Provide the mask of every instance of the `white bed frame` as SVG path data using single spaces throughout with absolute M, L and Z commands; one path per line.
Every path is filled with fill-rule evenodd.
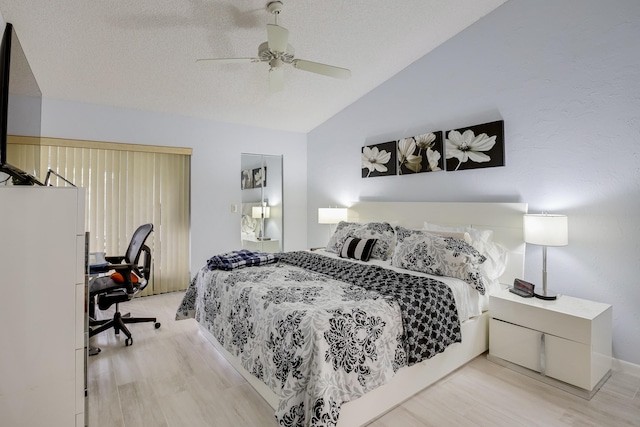
M 494 231 L 493 240 L 502 244 L 510 250 L 507 268 L 500 278 L 501 283 L 512 284 L 515 277 L 523 277 L 524 269 L 523 215 L 527 212 L 527 203 L 390 202 L 360 202 L 349 208 L 348 220 L 362 222 L 385 221 L 408 228 L 422 229 L 425 222 L 447 226 L 468 226 L 481 229 L 490 229 Z M 401 368 L 390 382 L 373 390 L 361 397 L 342 406 L 338 427 L 363 426 L 382 415 L 484 352 L 488 349 L 488 312 L 468 320 L 462 324 L 462 342 L 453 344 L 442 353 L 410 367 Z M 275 410 L 278 402 L 277 396 L 263 383 L 244 369 L 238 359 L 225 350 L 207 330 L 201 327 L 201 331 L 214 346 Z

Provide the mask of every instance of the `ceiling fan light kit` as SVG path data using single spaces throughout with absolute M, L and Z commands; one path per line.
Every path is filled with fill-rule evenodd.
M 258 50 L 258 57 L 252 58 L 226 58 L 198 59 L 197 62 L 216 62 L 224 64 L 233 63 L 240 63 L 263 62 L 270 64 L 269 75 L 269 86 L 270 92 L 277 92 L 284 89 L 284 75 L 283 68 L 284 64 L 291 64 L 297 69 L 339 79 L 349 79 L 352 73 L 348 69 L 320 63 L 295 58 L 294 48 L 288 43 L 289 31 L 285 28 L 278 25 L 277 17 L 281 12 L 283 5 L 282 1 L 272 1 L 267 4 L 267 9 L 274 17 L 275 24 L 267 24 L 267 41 L 260 44 Z

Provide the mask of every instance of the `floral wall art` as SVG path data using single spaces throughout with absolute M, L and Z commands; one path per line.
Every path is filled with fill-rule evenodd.
M 362 178 L 379 176 L 402 175 L 446 170 L 448 171 L 505 166 L 504 120 L 497 121 L 451 130 L 445 132 L 439 131 L 426 133 L 393 141 L 377 144 L 362 147 L 361 158 Z
M 241 170 L 241 189 L 249 189 L 253 188 L 253 172 L 251 169 Z
M 267 183 L 266 179 L 267 177 L 267 166 L 258 168 L 242 170 L 241 173 L 241 189 L 250 189 L 255 188 L 266 187 Z
M 446 134 L 445 146 L 446 158 L 446 167 L 447 171 L 453 171 L 469 169 L 504 166 L 504 120 L 492 122 L 448 131 Z
M 362 178 L 381 176 L 396 175 L 397 165 L 397 142 L 395 141 L 388 142 L 362 147 L 361 162 Z
M 267 168 L 265 165 L 264 167 L 258 168 L 253 169 L 253 182 L 254 188 L 266 187 L 267 185 Z
M 444 170 L 443 145 L 443 131 L 437 131 L 423 134 L 407 138 L 403 138 L 398 141 L 398 174 L 405 174 L 427 172 L 432 172 Z

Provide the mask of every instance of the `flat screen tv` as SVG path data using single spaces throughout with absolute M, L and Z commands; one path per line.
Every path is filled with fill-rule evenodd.
M 7 163 L 7 139 L 9 135 L 24 136 L 40 139 L 42 95 L 12 24 L 7 23 L 4 32 L 0 48 L 0 171 L 10 176 L 4 179 L 0 173 L 0 181 L 11 179 L 14 185 L 43 185 L 38 179 L 26 172 Z

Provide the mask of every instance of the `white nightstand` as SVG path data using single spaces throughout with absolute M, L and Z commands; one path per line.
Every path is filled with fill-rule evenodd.
M 547 301 L 536 298 L 523 298 L 505 290 L 490 296 L 490 347 L 488 359 L 494 362 L 513 369 L 587 399 L 593 396 L 610 375 L 612 343 L 612 305 L 561 295 L 555 300 Z
M 242 245 L 243 249 L 253 250 L 257 250 L 269 253 L 276 253 L 280 252 L 280 245 L 279 240 L 274 239 L 266 240 L 260 240 L 256 238 L 252 238 L 250 239 L 242 239 Z

